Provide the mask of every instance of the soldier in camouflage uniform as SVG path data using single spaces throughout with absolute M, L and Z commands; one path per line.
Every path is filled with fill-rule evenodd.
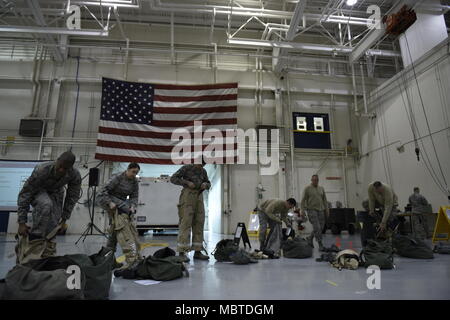
M 24 263 L 31 259 L 38 259 L 56 255 L 56 245 L 54 238 L 58 226 L 62 226 L 70 217 L 73 209 L 80 196 L 81 184 L 81 177 L 79 171 L 73 167 L 75 160 L 75 155 L 69 151 L 61 154 L 59 158 L 55 161 L 41 163 L 36 166 L 31 175 L 24 184 L 18 196 L 18 224 L 19 222 L 18 234 L 21 236 L 16 247 L 17 259 L 17 263 Z M 30 208 L 30 204 L 33 208 L 32 215 L 33 222 L 31 228 L 27 224 L 27 215 Z M 67 186 L 67 190 L 64 198 L 64 187 Z
M 379 228 L 379 237 L 390 239 L 393 231 L 388 226 L 392 224 L 396 217 L 397 210 L 398 204 L 398 198 L 390 186 L 379 181 L 370 184 L 368 188 L 369 206 L 369 214 L 374 217 L 376 216 L 375 211 L 376 204 L 378 203 L 380 207 L 383 211 L 383 216 L 380 223 Z
M 305 215 L 305 211 L 307 212 L 309 221 L 310 221 L 313 227 L 313 232 L 307 239 L 312 246 L 314 237 L 319 245 L 319 251 L 324 251 L 324 247 L 322 241 L 322 231 L 324 227 L 326 218 L 329 216 L 329 207 L 324 188 L 318 185 L 319 181 L 318 175 L 313 175 L 311 179 L 311 184 L 304 189 L 301 202 L 301 214 L 303 218 Z
M 424 196 L 420 194 L 420 190 L 418 187 L 414 187 L 414 192 L 409 198 L 409 203 L 412 207 L 411 211 L 412 217 L 411 215 L 414 234 L 417 238 L 422 239 L 426 239 L 428 236 L 428 224 L 426 218 L 426 214 L 429 213 L 429 204 L 427 200 Z
M 180 168 L 177 172 L 172 175 L 170 181 L 174 184 L 183 186 L 180 196 L 178 205 L 179 221 L 179 229 L 177 249 L 179 255 L 183 257 L 185 262 L 190 261 L 186 254 L 191 250 L 195 250 L 194 259 L 208 260 L 209 256 L 202 253 L 203 247 L 203 235 L 205 216 L 203 198 L 202 194 L 204 190 L 209 190 L 211 186 L 206 170 L 203 168 L 204 164 L 188 164 Z M 191 228 L 192 230 L 192 246 L 191 243 Z
M 134 217 L 138 203 L 139 187 L 138 181 L 136 177 L 140 169 L 138 163 L 130 163 L 126 171 L 112 177 L 106 185 L 101 190 L 99 197 L 99 202 L 103 208 L 107 211 L 110 219 L 110 223 L 109 238 L 107 243 L 107 247 L 115 251 L 118 242 L 121 247 L 125 257 L 126 264 L 125 268 L 128 268 L 136 264 L 141 258 L 140 251 L 141 247 L 136 227 L 134 224 Z M 115 267 L 121 266 L 116 264 Z
M 276 223 L 280 224 L 284 221 L 287 227 L 291 227 L 291 223 L 288 218 L 288 211 L 296 206 L 296 200 L 292 198 L 287 199 L 289 200 L 276 199 L 272 199 L 264 201 L 257 210 L 258 210 L 259 226 L 259 233 L 260 249 L 262 252 L 265 248 L 266 242 L 266 238 L 267 226 L 272 230 Z

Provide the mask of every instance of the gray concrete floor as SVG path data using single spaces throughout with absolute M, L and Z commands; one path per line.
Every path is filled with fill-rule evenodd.
M 363 267 L 355 271 L 349 270 L 338 271 L 327 263 L 314 261 L 320 254 L 315 247 L 314 258 L 306 259 L 293 259 L 281 258 L 277 260 L 260 260 L 258 264 L 238 265 L 216 262 L 212 256 L 209 262 L 191 260 L 189 265 L 190 277 L 147 286 L 137 284 L 133 281 L 115 278 L 111 288 L 110 299 L 146 299 L 153 300 L 162 299 L 167 300 L 188 299 L 201 300 L 216 299 L 220 300 L 233 299 L 263 300 L 268 299 L 282 300 L 289 299 L 348 299 L 352 300 L 359 299 L 450 299 L 450 255 L 435 255 L 434 260 L 419 260 L 395 257 L 396 270 L 381 270 L 381 289 L 369 290 L 366 285 L 369 275 Z M 78 236 L 69 235 L 64 237 L 58 236 L 58 255 L 77 253 L 91 254 L 97 252 L 105 241 L 102 236 L 89 236 L 84 243 L 74 244 Z M 14 265 L 14 237 L 2 235 L 0 239 L 0 278 L 4 278 L 6 274 Z M 359 235 L 350 236 L 343 233 L 338 240 L 343 248 L 353 248 L 360 251 Z M 164 236 L 152 237 L 146 236 L 141 238 L 143 243 L 162 242 L 169 243 L 171 247 L 175 248 L 176 236 Z M 212 252 L 216 243 L 224 236 L 205 233 L 208 245 L 208 251 Z M 337 237 L 327 233 L 324 239 L 326 247 L 336 243 Z M 160 247 L 149 247 L 144 249 L 144 255 L 150 255 Z M 252 238 L 252 247 L 256 247 L 256 241 Z

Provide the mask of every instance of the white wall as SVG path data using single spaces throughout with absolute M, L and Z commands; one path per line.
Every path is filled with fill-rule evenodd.
M 205 207 L 205 211 L 207 211 L 208 219 L 208 230 L 217 233 L 223 233 L 222 212 L 223 212 L 222 207 L 222 174 L 221 166 L 208 165 L 204 167 L 213 167 L 208 169 L 207 170 L 209 179 L 211 183 L 211 187 L 207 193 L 207 207 Z
M 428 153 L 433 167 L 439 174 L 441 181 L 443 180 L 439 170 L 437 161 L 427 127 L 415 80 L 410 68 L 371 93 L 371 110 L 376 112 L 377 116 L 376 120 L 365 120 L 360 124 L 363 148 L 362 153 L 369 153 L 361 159 L 359 171 L 363 184 L 359 187 L 360 201 L 367 196 L 367 186 L 371 181 L 380 180 L 392 185 L 399 198 L 400 208 L 405 206 L 414 186 L 420 187 L 422 194 L 431 202 L 435 213 L 441 205 L 448 205 L 447 196 L 439 190 L 427 170 L 423 160 L 424 154 L 418 163 L 415 154 L 412 132 L 408 120 L 404 102 L 399 91 L 399 85 L 404 86 L 405 83 L 402 76 L 406 75 L 408 91 L 413 111 L 419 130 L 418 137 L 422 137 L 419 144 L 420 148 Z M 423 58 L 416 62 L 416 71 L 418 75 L 418 82 L 435 145 L 445 178 L 450 184 L 450 124 L 449 120 L 450 110 L 450 64 L 447 43 L 443 43 L 439 50 L 435 50 L 427 57 Z M 404 144 L 404 152 L 399 152 L 396 148 Z M 407 96 L 403 87 L 402 94 L 407 105 Z
M 295 172 L 291 172 L 289 154 L 281 162 L 281 176 L 260 176 L 256 165 L 230 165 L 231 215 L 223 215 L 223 208 L 213 207 L 214 215 L 210 216 L 210 228 L 217 232 L 227 226 L 226 232 L 233 232 L 238 221 L 248 223 L 248 213 L 256 205 L 256 186 L 260 181 L 265 188 L 264 199 L 293 196 L 299 200 L 302 189 L 309 182 L 310 172 L 318 169 L 324 158 L 315 156 L 302 156 L 294 161 Z M 42 86 L 38 114 L 42 117 L 49 117 L 57 120 L 49 122 L 49 134 L 44 142 L 43 159 L 54 158 L 68 148 L 72 131 L 77 86 L 75 80 L 77 60 L 72 58 L 60 66 L 47 61 L 42 64 L 40 78 Z M 349 110 L 353 96 L 351 78 L 320 75 L 290 74 L 289 80 L 292 111 L 329 112 L 333 119 L 333 143 L 335 148 L 343 148 L 347 139 L 351 137 Z M 39 139 L 22 138 L 18 136 L 18 120 L 30 114 L 32 87 L 30 79 L 33 65 L 30 60 L 10 61 L 3 57 L 0 63 L 0 109 L 2 113 L 0 120 L 0 138 L 10 135 L 17 137 L 17 143 L 6 150 L 1 157 L 7 159 L 37 159 Z M 119 55 L 112 60 L 102 63 L 81 58 L 79 77 L 80 88 L 78 114 L 75 131 L 76 144 L 72 150 L 81 157 L 77 163 L 83 175 L 88 171 L 81 166 L 92 167 L 100 162 L 94 159 L 101 93 L 101 76 L 122 78 L 124 65 Z M 177 65 L 156 63 L 158 59 L 168 59 L 167 55 L 145 54 L 132 54 L 129 68 L 128 79 L 161 83 L 213 83 L 214 72 L 208 59 L 180 57 Z M 238 126 L 244 129 L 256 127 L 254 93 L 255 85 L 254 58 L 220 57 L 216 81 L 221 82 L 239 81 Z M 287 119 L 285 125 L 290 126 L 291 118 L 288 112 L 287 82 L 279 80 L 267 67 L 272 61 L 266 61 L 263 75 L 262 124 L 276 125 L 276 104 L 274 89 L 282 89 L 282 119 Z M 336 197 L 343 197 L 344 181 L 325 181 L 326 175 L 343 176 L 341 159 L 333 159 L 321 170 L 322 184 Z M 76 205 L 69 232 L 81 232 L 87 223 L 87 209 L 82 205 Z M 354 206 L 352 198 L 356 191 L 352 189 L 350 178 L 355 175 L 350 171 L 353 164 L 352 159 L 346 159 L 349 205 Z M 102 181 L 107 180 L 113 168 L 110 164 L 105 163 L 100 166 Z M 368 89 L 380 83 L 381 79 L 366 79 Z M 297 177 L 295 194 L 291 192 L 290 181 L 293 176 Z M 52 80 L 52 88 L 47 105 L 48 79 Z M 85 201 L 87 185 L 86 179 L 83 188 L 86 192 L 80 202 Z M 217 217 L 222 217 L 226 223 L 219 225 Z M 210 197 L 218 197 L 215 187 Z M 357 93 L 361 95 L 361 87 L 358 83 Z M 330 108 L 332 95 L 334 100 L 333 108 Z M 99 224 L 105 224 L 104 218 Z

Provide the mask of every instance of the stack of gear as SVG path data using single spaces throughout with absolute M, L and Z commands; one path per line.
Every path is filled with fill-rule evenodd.
M 434 253 L 445 254 L 450 254 L 450 243 L 448 242 L 438 242 L 438 244 L 434 246 L 433 251 Z
M 313 249 L 310 243 L 306 240 L 302 238 L 298 237 L 295 238 L 286 240 L 283 244 L 282 247 L 283 252 L 283 256 L 287 258 L 301 259 L 308 258 L 312 257 L 313 253 Z
M 3 281 L 3 299 L 14 300 L 48 300 L 71 299 L 82 299 L 99 300 L 108 298 L 112 279 L 112 268 L 114 257 L 113 251 L 103 248 L 99 253 L 88 256 L 83 254 L 79 254 L 51 257 L 36 260 L 32 260 L 24 264 L 19 264 L 9 271 Z M 76 266 L 80 267 L 78 273 Z
M 250 253 L 250 256 L 254 259 L 269 259 L 269 257 L 262 252 L 264 251 L 255 250 L 255 251 Z
M 393 255 L 392 244 L 388 241 L 383 241 L 367 240 L 367 244 L 361 252 L 360 257 L 362 265 L 367 268 L 372 265 L 376 265 L 381 269 L 391 269 L 395 268 Z
M 433 251 L 424 241 L 419 239 L 401 235 L 396 235 L 393 239 L 393 246 L 397 254 L 403 257 L 413 258 L 418 259 L 433 259 Z
M 258 261 L 254 259 L 249 253 L 242 249 L 231 239 L 223 239 L 217 243 L 215 250 L 213 252 L 215 259 L 219 262 L 232 262 L 236 264 L 242 264 L 257 263 Z
M 275 254 L 276 253 L 272 250 L 268 249 L 261 250 L 255 249 L 253 253 L 250 253 L 251 256 L 256 259 L 278 259 L 280 258 L 279 255 Z
M 358 253 L 353 250 L 349 249 L 346 249 L 339 252 L 338 252 L 334 259 L 331 263 L 332 266 L 339 269 L 339 270 L 346 269 L 354 270 L 358 269 L 358 268 L 360 264 L 360 258 L 358 254 Z
M 383 17 L 383 21 L 386 25 L 386 34 L 391 34 L 397 36 L 401 34 L 407 30 L 417 19 L 415 11 L 411 9 L 404 5 L 399 12 Z
M 169 281 L 183 277 L 183 273 L 187 277 L 189 277 L 189 273 L 186 267 L 182 261 L 183 257 L 175 256 L 175 251 L 166 247 L 155 252 L 153 256 L 145 257 L 137 263 L 125 269 L 120 269 L 115 271 L 114 274 L 117 277 L 122 277 L 125 279 L 147 279 L 159 281 Z

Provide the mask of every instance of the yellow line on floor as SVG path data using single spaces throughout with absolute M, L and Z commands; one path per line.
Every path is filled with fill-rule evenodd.
M 146 243 L 142 243 L 141 245 L 141 249 L 143 249 L 149 247 L 168 247 L 169 245 L 168 243 L 152 242 L 148 242 Z M 119 263 L 121 263 L 125 261 L 125 256 L 123 255 L 116 258 L 116 261 Z
M 332 285 L 337 287 L 339 285 L 337 284 L 336 283 L 329 280 L 326 280 L 326 282 Z

